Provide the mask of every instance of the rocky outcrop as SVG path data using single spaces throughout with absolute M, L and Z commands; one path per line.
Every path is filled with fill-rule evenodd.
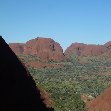
M 109 51 L 109 48 L 106 47 L 102 45 L 89 45 L 81 43 L 73 43 L 72 45 L 67 48 L 65 52 L 65 56 L 68 57 L 73 54 L 80 56 L 96 56 L 100 55 Z
M 35 55 L 39 58 L 44 61 L 62 61 L 66 58 L 65 57 L 63 53 L 62 46 L 61 48 L 60 44 L 49 38 L 42 38 L 38 37 L 38 38 L 33 39 L 26 42 L 26 44 L 9 44 L 13 51 L 17 54 L 26 54 Z
M 0 111 L 53 111 L 53 108 L 48 108 L 44 101 L 45 101 L 45 97 L 43 96 L 41 96 L 40 90 L 37 88 L 35 83 L 33 79 L 29 73 L 26 69 L 25 67 L 19 60 L 10 48 L 2 38 L 0 35 Z
M 38 59 L 40 59 L 42 61 L 63 61 L 67 58 L 68 58 L 72 55 L 74 54 L 75 55 L 83 57 L 92 56 L 99 56 L 106 53 L 106 54 L 110 52 L 111 52 L 111 41 L 110 41 L 103 45 L 84 44 L 82 43 L 73 43 L 66 49 L 64 53 L 63 52 L 62 48 L 59 43 L 56 42 L 50 38 L 46 38 L 38 37 L 36 38 L 28 41 L 24 44 L 18 43 L 10 43 L 9 45 L 12 50 L 18 55 L 20 54 L 31 55 L 36 55 Z
M 20 43 L 9 43 L 10 48 L 17 54 L 23 54 L 24 50 L 24 45 L 26 44 Z
M 49 38 L 35 38 L 37 39 L 28 40 L 30 41 L 26 42 L 26 44 L 24 48 L 24 54 L 28 54 L 37 55 L 37 57 L 41 58 L 42 60 L 49 61 L 60 61 L 64 60 L 64 57 L 62 49 L 60 45 L 61 44 L 59 44 L 53 40 Z
M 81 55 L 81 51 L 85 48 L 86 44 L 80 43 L 72 43 L 65 51 L 64 53 L 66 57 L 68 57 L 73 54 L 80 56 Z
M 103 92 L 95 99 L 87 103 L 87 107 L 88 111 L 111 111 L 111 87 L 108 88 Z
M 107 48 L 111 48 L 111 41 L 108 42 L 103 45 L 107 47 Z

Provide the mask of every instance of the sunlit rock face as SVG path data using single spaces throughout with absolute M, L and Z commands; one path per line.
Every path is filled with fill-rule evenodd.
M 48 60 L 56 61 L 60 61 L 64 60 L 64 57 L 62 49 L 60 45 L 60 44 L 49 38 L 38 38 L 30 40 L 27 42 L 26 43 L 24 50 L 24 54 L 31 54 L 36 55 L 43 60 L 49 61 Z
M 38 37 L 37 38 L 27 41 L 26 44 L 14 43 L 10 43 L 9 45 L 13 51 L 17 54 L 26 54 L 35 55 L 41 59 L 41 60 L 48 61 L 63 61 L 65 58 L 65 56 L 64 56 L 62 48 L 59 43 L 56 42 L 50 38 L 46 38 Z
M 100 55 L 109 51 L 109 48 L 108 48 L 103 45 L 93 45 L 89 44 L 89 45 L 81 43 L 75 43 L 71 44 L 66 50 L 65 53 L 64 53 L 66 57 L 68 57 L 73 54 L 80 56 L 96 56 Z
M 29 73 L 23 65 L 18 59 L 14 53 L 3 39 L 0 35 L 0 111 L 53 111 L 53 108 L 47 108 L 43 101 L 44 101 L 41 97 L 39 89 L 37 88 L 35 83 L 33 79 Z
M 10 48 L 17 54 L 23 54 L 24 50 L 24 48 L 25 44 L 21 43 L 9 43 Z
M 87 107 L 88 111 L 111 111 L 111 87 L 108 88 L 98 96 L 98 97 L 91 101 L 87 103 Z
M 110 48 L 111 48 L 111 41 L 108 42 L 103 45 L 107 47 Z

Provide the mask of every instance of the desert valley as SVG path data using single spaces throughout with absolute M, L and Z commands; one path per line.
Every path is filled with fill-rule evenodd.
M 9 46 L 25 65 L 28 69 L 31 74 L 37 85 L 38 86 L 45 90 L 51 99 L 51 100 L 45 102 L 49 103 L 49 107 L 54 107 L 55 111 L 111 111 L 111 41 L 101 45 L 90 44 L 78 43 L 73 43 L 63 52 L 61 45 L 52 39 L 50 38 L 38 37 L 30 40 L 25 43 L 13 43 L 9 43 Z

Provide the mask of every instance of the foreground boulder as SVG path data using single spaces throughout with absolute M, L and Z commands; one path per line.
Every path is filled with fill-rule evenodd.
M 20 62 L 14 53 L 2 38 L 0 35 L 0 111 L 53 111 L 53 108 L 47 108 L 43 98 L 41 98 L 40 91 L 36 86 L 36 85 L 33 79 L 22 63 Z
M 12 44 L 9 44 L 13 51 L 17 54 L 24 54 L 35 55 L 39 58 L 44 61 L 63 61 L 65 59 L 62 48 L 60 45 L 60 44 L 49 38 L 42 38 L 38 37 L 38 38 L 33 39 L 26 42 L 27 43 L 23 45 L 22 43 L 22 45 L 18 44 L 15 44 L 15 47 L 14 44 L 10 43 Z M 17 52 L 22 52 L 20 53 Z
M 95 99 L 87 103 L 87 107 L 88 111 L 111 111 L 111 87 L 108 88 L 103 92 Z

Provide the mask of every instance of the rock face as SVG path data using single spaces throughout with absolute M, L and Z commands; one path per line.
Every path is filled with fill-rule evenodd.
M 63 52 L 61 47 L 58 43 L 53 40 L 49 38 L 38 38 L 31 40 L 27 42 L 26 43 L 25 47 L 24 48 L 24 54 L 31 54 L 36 55 L 43 60 L 47 60 L 45 61 L 49 60 L 52 61 L 50 60 L 55 61 L 60 61 L 64 60 L 64 57 Z
M 111 41 L 108 42 L 103 45 L 107 47 L 110 48 L 111 48 Z
M 87 103 L 87 105 L 88 111 L 111 111 L 111 87 L 110 87 L 107 89 L 102 93 L 95 99 Z
M 40 59 L 43 61 L 62 61 L 69 57 L 73 54 L 77 55 L 78 56 L 84 57 L 91 56 L 98 56 L 105 53 L 110 52 L 111 52 L 111 41 L 110 41 L 103 45 L 93 45 L 89 44 L 89 45 L 81 43 L 73 43 L 68 47 L 64 53 L 63 52 L 62 48 L 59 43 L 56 42 L 50 38 L 46 38 L 38 37 L 36 38 L 28 41 L 24 44 L 18 43 L 10 43 L 9 45 L 12 50 L 17 54 L 22 54 L 35 55 Z
M 70 55 L 74 54 L 80 56 L 97 56 L 109 51 L 109 48 L 106 47 L 101 45 L 90 45 L 79 43 L 73 43 L 72 45 L 67 48 L 65 52 L 65 56 L 68 57 Z
M 18 59 L 11 49 L 10 48 L 5 42 L 0 35 L 0 111 L 53 111 L 53 108 L 47 108 L 43 99 L 43 96 L 41 99 L 40 91 L 36 86 L 35 82 L 34 81 L 29 73 L 23 65 Z
M 18 43 L 9 43 L 10 48 L 17 54 L 23 54 L 24 50 L 24 45 L 26 44 Z
M 81 51 L 85 48 L 86 44 L 80 43 L 72 43 L 65 51 L 64 53 L 66 57 L 67 57 L 73 54 L 80 56 L 81 55 Z
M 62 48 L 61 48 L 60 44 L 49 38 L 41 38 L 40 37 L 27 41 L 25 45 L 21 44 L 23 45 L 19 44 L 9 44 L 13 51 L 17 54 L 19 53 L 20 54 L 24 54 L 37 55 L 37 58 L 38 56 L 41 60 L 50 61 L 63 61 L 65 59 Z

